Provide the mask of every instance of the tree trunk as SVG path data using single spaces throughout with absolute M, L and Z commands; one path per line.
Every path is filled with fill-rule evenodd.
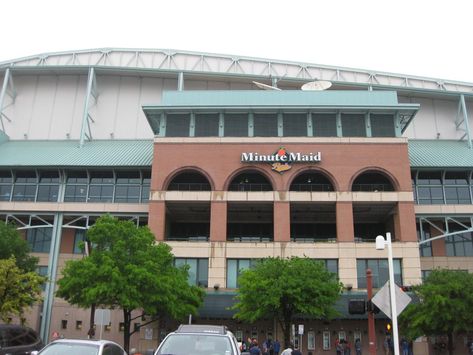
M 89 339 L 93 339 L 95 336 L 95 331 L 94 327 L 95 321 L 95 315 L 96 305 L 94 304 L 91 305 L 90 318 L 89 325 L 89 329 L 87 334 Z
M 127 310 L 128 309 L 123 309 L 124 321 L 124 350 L 128 353 L 129 353 L 130 341 L 130 331 L 131 315 L 131 311 Z
M 449 355 L 454 355 L 454 349 L 453 338 L 454 334 L 453 333 L 449 333 L 448 336 L 448 344 L 447 346 Z
M 290 337 L 291 323 L 291 319 L 285 319 L 284 322 L 283 335 L 284 333 L 284 344 L 285 348 L 288 348 L 291 344 Z

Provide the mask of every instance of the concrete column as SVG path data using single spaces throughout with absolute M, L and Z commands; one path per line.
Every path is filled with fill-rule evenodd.
M 353 206 L 351 201 L 340 201 L 336 203 L 336 220 L 337 238 L 337 242 L 354 242 L 354 231 L 353 210 Z
M 274 242 L 290 242 L 290 203 L 288 202 L 275 201 L 273 206 L 274 210 L 273 212 L 274 220 Z
M 155 240 L 161 241 L 165 240 L 165 234 L 166 212 L 166 207 L 164 201 L 149 201 L 149 216 L 148 225 L 150 229 L 155 236 Z
M 399 201 L 397 207 L 397 212 L 394 217 L 394 233 L 396 241 L 411 242 L 417 242 L 416 222 L 415 217 L 414 202 L 403 202 Z
M 212 201 L 211 204 L 210 229 L 210 241 L 215 242 L 222 241 L 226 241 L 227 235 L 227 201 Z

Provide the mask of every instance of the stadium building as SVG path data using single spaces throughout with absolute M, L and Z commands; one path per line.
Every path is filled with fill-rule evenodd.
M 472 115 L 473 83 L 469 83 L 321 65 L 223 55 L 166 50 L 104 49 L 43 54 L 0 63 L 0 219 L 15 222 L 40 260 L 40 272 L 52 280 L 45 285 L 44 302 L 28 314 L 28 323 L 39 330 L 46 341 L 54 330 L 68 337 L 86 337 L 90 311 L 74 308 L 54 296 L 56 281 L 66 260 L 84 257 L 78 246 L 88 228 L 104 212 L 135 221 L 137 225 L 149 225 L 157 239 L 172 246 L 176 264 L 189 264 L 192 282 L 207 289 L 207 297 L 195 322 L 227 324 L 239 338 L 282 338 L 282 333 L 271 320 L 246 325 L 232 320 L 231 306 L 239 273 L 260 258 L 305 256 L 323 261 L 328 269 L 337 273 L 346 288 L 337 306 L 342 315 L 336 320 L 324 321 L 301 318 L 294 326 L 304 325 L 303 335 L 296 337 L 305 353 L 333 351 L 337 338 L 361 339 L 365 352 L 368 348 L 366 315 L 348 315 L 347 300 L 366 297 L 366 268 L 372 268 L 376 289 L 388 280 L 387 253 L 375 249 L 375 236 L 392 233 L 396 283 L 403 286 L 416 284 L 436 266 L 473 272 L 473 246 L 472 233 L 473 153 L 469 119 Z M 155 347 L 159 340 L 177 324 L 168 320 L 158 335 L 150 325 L 132 338 L 132 346 L 144 349 Z M 102 336 L 121 342 L 122 338 L 121 312 L 115 312 Z M 383 350 L 386 319 L 379 316 L 376 326 L 378 352 Z M 456 339 L 458 354 L 466 353 L 466 336 Z M 415 345 L 433 348 L 441 339 L 426 339 Z

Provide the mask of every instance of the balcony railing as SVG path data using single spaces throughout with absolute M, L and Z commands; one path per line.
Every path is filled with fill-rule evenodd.
M 253 191 L 257 192 L 262 191 L 272 191 L 272 188 L 270 184 L 254 183 L 243 183 L 241 184 L 231 184 L 229 187 L 229 191 Z
M 292 184 L 290 188 L 291 191 L 308 192 L 324 192 L 333 191 L 333 189 L 332 185 L 328 184 L 311 184 L 307 183 L 305 184 Z
M 271 242 L 273 241 L 273 237 L 267 236 L 229 236 L 228 235 L 227 240 L 233 242 Z
M 393 191 L 393 187 L 389 184 L 353 184 L 352 189 L 352 191 L 357 192 L 376 192 L 389 191 Z
M 206 183 L 171 183 L 168 188 L 168 191 L 210 191 L 211 189 L 210 184 Z
M 308 243 L 325 242 L 334 243 L 337 241 L 336 237 L 318 237 L 296 236 L 292 236 L 291 239 L 292 242 L 303 243 Z
M 171 236 L 166 238 L 167 241 L 182 241 L 201 242 L 205 242 L 209 241 L 209 236 Z

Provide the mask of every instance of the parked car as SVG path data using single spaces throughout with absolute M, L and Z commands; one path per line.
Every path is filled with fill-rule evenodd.
M 180 325 L 176 331 L 168 334 L 159 346 L 154 355 L 241 355 L 236 338 L 225 326 L 203 325 Z
M 8 324 L 0 324 L 0 355 L 26 355 L 36 350 L 40 350 L 44 345 L 39 336 L 34 330 L 24 326 Z
M 40 351 L 31 353 L 31 355 L 127 355 L 124 349 L 118 344 L 112 341 L 106 340 L 89 340 L 67 339 L 59 339 L 61 340 L 56 340 L 50 343 Z

